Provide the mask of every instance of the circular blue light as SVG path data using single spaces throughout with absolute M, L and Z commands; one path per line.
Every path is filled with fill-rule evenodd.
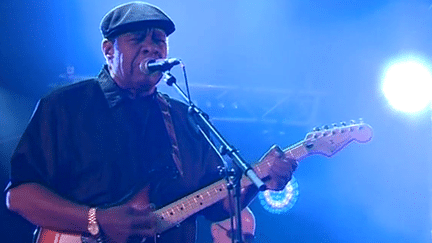
M 298 184 L 295 178 L 293 177 L 283 190 L 279 191 L 274 191 L 268 190 L 261 192 L 259 192 L 258 197 L 262 206 L 271 213 L 277 214 L 281 214 L 286 212 L 292 208 L 297 200 L 299 193 Z

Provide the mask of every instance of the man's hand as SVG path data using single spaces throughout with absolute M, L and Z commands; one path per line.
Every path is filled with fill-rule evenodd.
M 132 237 L 134 238 L 138 237 L 140 238 L 153 237 L 156 233 L 156 217 L 153 213 L 153 207 L 150 205 L 140 208 L 134 208 L 127 204 L 105 209 L 98 209 L 97 214 L 97 218 L 102 231 L 108 238 L 111 241 L 120 243 L 127 242 L 127 239 Z
M 294 172 L 298 165 L 298 163 L 295 159 L 286 157 L 282 151 L 279 146 L 275 146 L 275 153 L 268 154 L 273 162 L 269 170 L 269 179 L 266 183 L 267 189 L 276 191 L 283 190 L 292 177 L 293 172 Z

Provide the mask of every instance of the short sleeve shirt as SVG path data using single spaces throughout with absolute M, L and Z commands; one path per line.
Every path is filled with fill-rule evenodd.
M 217 167 L 222 162 L 200 133 L 195 130 L 188 115 L 188 107 L 184 104 L 158 92 L 148 97 L 136 99 L 130 99 L 127 93 L 118 87 L 111 78 L 105 66 L 96 78 L 70 85 L 54 91 L 40 100 L 32 117 L 12 157 L 10 182 L 7 189 L 26 183 L 38 183 L 51 189 L 63 197 L 74 202 L 91 206 L 106 207 L 124 202 L 127 197 L 139 191 L 144 185 L 151 184 L 150 200 L 158 207 L 165 205 L 220 179 Z M 158 242 L 190 242 L 195 242 L 195 218 L 191 217 L 183 223 L 181 227 L 173 229 L 163 235 Z

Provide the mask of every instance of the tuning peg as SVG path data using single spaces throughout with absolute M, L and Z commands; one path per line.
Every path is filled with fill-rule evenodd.
M 322 130 L 318 127 L 314 127 L 313 130 L 315 132 Z
M 324 125 L 323 128 L 323 129 L 328 130 L 329 128 L 329 126 L 328 125 Z
M 356 121 L 354 120 L 350 120 L 350 124 L 356 124 Z
M 329 130 L 327 130 L 323 132 L 322 135 L 323 136 L 325 136 L 323 137 L 330 135 L 328 134 L 332 134 L 333 133 Z
M 333 123 L 332 126 L 334 127 L 338 127 L 338 124 L 337 123 Z
M 342 129 L 341 127 L 340 132 L 340 133 L 344 133 L 346 130 L 347 123 L 345 122 L 341 122 Z
M 363 124 L 364 123 L 363 118 L 359 118 L 359 124 Z

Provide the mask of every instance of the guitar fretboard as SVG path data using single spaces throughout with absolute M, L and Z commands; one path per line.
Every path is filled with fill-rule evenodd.
M 159 219 L 158 222 L 158 233 L 161 233 L 179 224 L 192 215 L 214 204 L 228 196 L 226 182 L 224 179 L 216 182 L 194 193 L 189 195 L 182 199 L 168 205 L 160 209 L 155 212 Z M 276 148 L 272 148 L 261 160 L 261 161 L 254 166 L 254 170 L 260 178 L 265 178 L 268 174 L 270 168 L 272 164 L 272 156 L 265 156 L 271 153 L 278 153 Z M 302 142 L 301 142 L 283 151 L 286 156 L 294 158 L 298 160 L 309 154 Z M 243 189 L 253 183 L 248 178 L 243 177 L 241 183 Z

